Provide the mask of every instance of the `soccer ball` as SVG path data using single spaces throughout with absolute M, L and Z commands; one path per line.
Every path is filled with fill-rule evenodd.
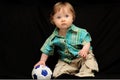
M 35 67 L 34 67 L 32 71 L 32 77 L 33 79 L 44 80 L 50 80 L 52 75 L 52 71 L 48 66 L 39 65 Z

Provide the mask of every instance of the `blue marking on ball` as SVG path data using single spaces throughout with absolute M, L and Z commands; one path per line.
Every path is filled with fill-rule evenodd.
M 41 66 L 39 65 L 34 68 L 36 69 L 40 67 Z
M 41 74 L 44 76 L 47 76 L 48 74 L 49 73 L 45 70 L 42 70 Z

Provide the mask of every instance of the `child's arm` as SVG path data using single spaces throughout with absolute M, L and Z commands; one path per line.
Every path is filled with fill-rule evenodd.
M 86 43 L 83 47 L 79 52 L 79 55 L 83 57 L 83 58 L 87 58 L 86 57 L 89 51 L 90 47 L 90 43 Z
M 43 66 L 47 65 L 45 64 L 48 58 L 48 55 L 47 55 L 43 53 L 42 53 L 39 63 L 38 61 L 36 65 L 35 63 L 35 66 L 40 65 L 45 65 Z

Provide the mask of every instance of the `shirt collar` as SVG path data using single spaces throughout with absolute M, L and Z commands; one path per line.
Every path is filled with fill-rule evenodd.
M 69 27 L 68 31 L 69 30 L 73 31 L 77 33 L 78 31 L 78 27 L 77 27 L 73 24 Z
M 69 27 L 68 31 L 72 31 L 77 33 L 78 31 L 78 27 L 77 27 L 73 24 Z M 57 37 L 58 35 L 58 28 L 55 28 L 54 33 Z

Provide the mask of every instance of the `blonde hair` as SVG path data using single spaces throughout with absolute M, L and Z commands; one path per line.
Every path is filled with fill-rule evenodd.
M 54 24 L 53 21 L 53 17 L 56 12 L 60 11 L 60 9 L 64 7 L 68 7 L 71 12 L 73 16 L 73 20 L 75 20 L 75 11 L 72 5 L 68 2 L 58 2 L 54 5 L 53 10 L 53 11 L 50 15 L 50 20 L 52 24 Z

